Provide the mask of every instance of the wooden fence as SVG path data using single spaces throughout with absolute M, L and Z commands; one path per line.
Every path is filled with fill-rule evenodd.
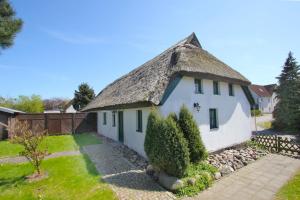
M 297 140 L 294 139 L 282 137 L 275 135 L 257 135 L 253 138 L 255 142 L 271 151 L 278 152 L 291 155 L 295 155 L 299 156 L 300 154 L 300 144 L 295 141 Z
M 97 113 L 46 113 L 44 114 L 19 114 L 9 119 L 12 124 L 14 120 L 27 121 L 31 127 L 35 127 L 37 126 L 41 129 L 47 129 L 50 135 L 63 134 L 81 133 L 88 132 L 97 132 Z

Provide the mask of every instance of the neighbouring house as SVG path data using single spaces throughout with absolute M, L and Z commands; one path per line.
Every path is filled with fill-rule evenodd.
M 256 107 L 263 113 L 272 113 L 274 110 L 276 103 L 277 103 L 276 94 L 274 91 L 276 86 L 276 84 L 264 85 L 256 85 L 252 84 L 254 85 L 250 85 L 250 90 L 253 97 L 255 101 Z
M 52 109 L 54 110 L 44 110 L 43 114 L 44 113 L 61 113 L 61 110 L 57 109 Z
M 89 112 L 96 111 L 98 114 L 98 132 L 108 137 L 123 143 L 145 157 L 144 146 L 148 115 L 152 107 L 156 107 L 163 116 L 167 116 L 170 112 L 174 112 L 178 113 L 183 103 L 193 114 L 195 119 L 199 126 L 202 138 L 208 150 L 213 151 L 249 140 L 251 136 L 251 131 L 250 122 L 251 118 L 250 111 L 250 103 L 255 103 L 248 88 L 251 82 L 242 75 L 203 49 L 194 33 L 171 47 L 151 60 L 111 83 L 98 94 L 95 99 L 86 106 L 83 110 Z
M 3 139 L 7 138 L 7 132 L 6 127 L 2 124 L 8 125 L 8 122 L 9 118 L 14 116 L 19 113 L 24 113 L 24 112 L 17 110 L 9 108 L 3 107 L 0 106 L 0 140 Z
M 74 113 L 79 112 L 74 108 L 73 104 L 73 100 L 70 100 L 64 107 L 64 112 L 67 113 Z

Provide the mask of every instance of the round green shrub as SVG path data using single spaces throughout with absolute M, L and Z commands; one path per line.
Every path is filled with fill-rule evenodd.
M 190 154 L 190 161 L 194 163 L 206 159 L 208 154 L 204 145 L 201 138 L 200 133 L 198 126 L 189 110 L 183 105 L 180 110 L 178 123 L 181 129 L 186 140 L 187 140 Z

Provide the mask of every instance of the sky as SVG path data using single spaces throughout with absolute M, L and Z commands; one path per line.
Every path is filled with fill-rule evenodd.
M 13 47 L 0 52 L 0 96 L 13 97 L 24 95 L 38 94 L 45 98 L 57 97 L 66 98 L 72 98 L 75 90 L 81 82 L 86 82 L 94 88 L 96 95 L 108 84 L 149 60 L 180 40 L 195 32 L 203 48 L 242 74 L 255 84 L 270 84 L 275 82 L 289 51 L 293 52 L 295 57 L 300 61 L 300 0 L 209 0 L 205 1 L 195 0 L 153 0 L 149 1 L 135 0 L 104 1 L 100 0 L 11 0 L 12 4 L 20 18 L 24 21 L 23 29 L 17 36 Z

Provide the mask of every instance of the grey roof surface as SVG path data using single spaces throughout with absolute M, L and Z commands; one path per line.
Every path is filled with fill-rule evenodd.
M 0 106 L 0 111 L 12 114 L 17 113 L 25 113 L 25 112 L 13 109 Z
M 227 65 L 202 48 L 195 34 L 194 33 L 179 42 L 144 64 L 116 80 L 103 89 L 96 97 L 93 101 L 88 104 L 82 111 L 118 106 L 122 105 L 135 104 L 141 102 L 148 103 L 154 105 L 159 105 L 161 102 L 167 87 L 176 75 L 185 75 L 231 82 L 242 85 L 249 85 L 251 82 L 238 72 Z

